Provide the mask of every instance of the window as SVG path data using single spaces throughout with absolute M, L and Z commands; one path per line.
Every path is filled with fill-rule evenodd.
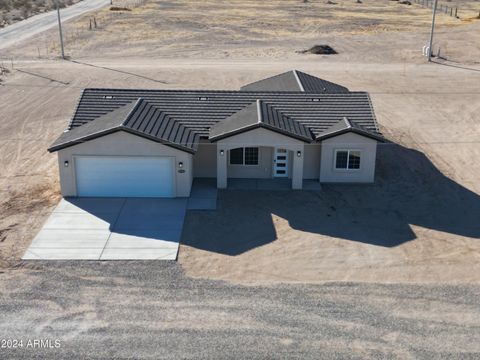
M 254 147 L 247 147 L 249 148 L 245 148 L 245 165 L 258 165 L 258 148 Z
M 229 161 L 231 165 L 258 165 L 258 161 L 259 151 L 257 147 L 248 147 L 244 148 L 237 148 L 230 150 L 230 161 Z
M 243 148 L 238 148 L 230 150 L 230 164 L 235 165 L 243 165 L 243 156 L 244 156 L 243 152 Z
M 347 169 L 351 170 L 360 169 L 360 151 L 356 150 L 337 150 L 335 157 L 335 169 Z

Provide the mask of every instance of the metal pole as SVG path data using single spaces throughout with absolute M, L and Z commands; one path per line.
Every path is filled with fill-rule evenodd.
M 64 47 L 62 30 L 60 14 L 60 9 L 58 3 L 59 2 L 56 2 L 57 10 L 58 23 L 59 29 L 59 33 L 61 49 L 61 53 L 62 59 L 65 59 Z
M 431 58 L 432 52 L 434 29 L 435 24 L 435 20 L 437 5 L 438 0 L 436 0 L 434 1 L 433 10 L 432 21 L 430 37 L 429 45 L 428 58 L 428 62 L 431 62 Z

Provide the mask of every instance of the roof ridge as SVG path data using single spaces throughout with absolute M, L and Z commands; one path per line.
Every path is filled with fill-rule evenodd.
M 262 109 L 261 109 L 263 102 L 261 99 L 257 99 L 256 102 L 257 106 L 257 110 L 258 124 L 261 124 L 263 121 Z M 266 102 L 265 105 L 267 105 Z
M 339 121 L 342 121 L 343 120 L 345 123 L 347 127 L 348 128 L 352 128 L 352 124 L 348 118 L 349 117 L 344 116 L 343 119 Z
M 141 104 L 144 102 L 148 103 L 142 98 L 144 97 L 139 97 L 135 102 L 133 107 L 132 108 L 125 117 L 124 121 L 121 124 L 122 127 L 124 127 L 126 123 L 130 120 L 131 117 Z M 129 104 L 131 104 L 131 102 L 128 102 L 130 103 L 123 105 L 125 106 Z
M 261 100 L 264 104 L 272 109 L 279 114 L 280 114 L 293 121 L 298 122 L 298 121 L 290 116 L 286 115 L 284 112 L 279 109 L 274 105 L 269 103 L 268 101 L 262 100 Z
M 82 91 L 106 91 L 129 92 L 136 92 L 159 93 L 192 93 L 199 94 L 204 93 L 227 94 L 237 94 L 241 95 L 250 93 L 251 94 L 274 94 L 287 95 L 292 94 L 307 95 L 300 91 L 269 91 L 227 90 L 183 89 L 136 89 L 114 88 L 87 88 L 82 88 Z M 368 91 L 352 91 L 341 93 L 333 93 L 313 92 L 309 91 L 304 93 L 316 94 L 331 95 L 340 95 L 363 94 L 368 94 Z M 327 80 L 321 79 L 327 81 Z
M 295 69 L 293 70 L 292 71 L 297 82 L 301 92 L 305 92 L 305 90 L 303 84 L 300 79 L 298 75 L 298 70 Z

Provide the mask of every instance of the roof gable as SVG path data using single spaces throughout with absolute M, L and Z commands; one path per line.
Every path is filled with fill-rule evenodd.
M 197 135 L 192 130 L 177 122 L 170 117 L 165 113 L 142 98 L 136 100 L 126 104 L 81 126 L 75 127 L 63 133 L 50 147 L 48 151 L 55 151 L 114 132 L 123 130 L 146 138 L 155 141 L 187 151 L 194 152 L 198 144 Z
M 214 135 L 214 131 L 223 132 L 221 123 L 238 128 L 255 125 L 248 122 L 252 119 L 258 119 L 258 106 L 252 105 L 250 111 L 257 111 L 257 116 L 247 116 L 243 110 L 259 100 L 261 105 L 262 126 L 297 138 L 320 139 L 332 135 L 335 125 L 346 116 L 354 132 L 371 134 L 373 138 L 383 139 L 379 131 L 370 97 L 367 92 L 350 92 L 346 88 L 295 70 L 257 82 L 270 84 L 271 88 L 260 91 L 165 90 L 119 89 L 87 89 L 83 90 L 67 131 L 60 136 L 48 150 L 52 152 L 113 131 L 122 130 L 189 152 L 195 153 L 200 138 L 207 138 Z M 292 87 L 296 91 L 274 90 L 279 78 L 281 83 Z M 335 91 L 324 91 L 325 82 L 337 87 Z
M 351 121 L 346 117 L 344 117 L 324 131 L 320 134 L 316 136 L 316 140 L 325 140 L 325 139 L 341 135 L 345 133 L 351 132 L 383 142 L 384 138 L 365 129 L 361 125 Z
M 302 72 L 297 70 L 293 70 L 248 84 L 242 87 L 240 91 L 294 91 L 303 92 L 326 93 L 345 93 L 349 92 L 348 88 L 308 74 Z
M 287 116 L 270 104 L 257 98 L 257 101 L 253 102 L 234 114 L 211 127 L 209 137 L 210 141 L 215 141 L 243 132 L 260 127 L 267 129 L 304 141 L 309 142 L 313 140 L 311 132 L 304 126 L 296 121 Z

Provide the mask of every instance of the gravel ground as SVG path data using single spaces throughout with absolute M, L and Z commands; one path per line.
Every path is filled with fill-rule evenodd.
M 5 290 L 0 295 L 0 339 L 23 339 L 24 348 L 18 349 L 0 349 L 0 359 L 114 358 L 203 358 L 216 359 L 239 358 L 402 358 L 474 358 L 480 356 L 480 288 L 472 286 L 445 286 L 389 285 L 346 283 L 329 283 L 321 285 L 283 285 L 252 287 L 228 284 L 220 281 L 195 280 L 185 277 L 178 264 L 171 262 L 34 262 L 24 264 L 23 268 L 5 270 L 0 276 L 0 287 Z M 29 339 L 60 340 L 60 348 L 48 349 L 26 347 Z

